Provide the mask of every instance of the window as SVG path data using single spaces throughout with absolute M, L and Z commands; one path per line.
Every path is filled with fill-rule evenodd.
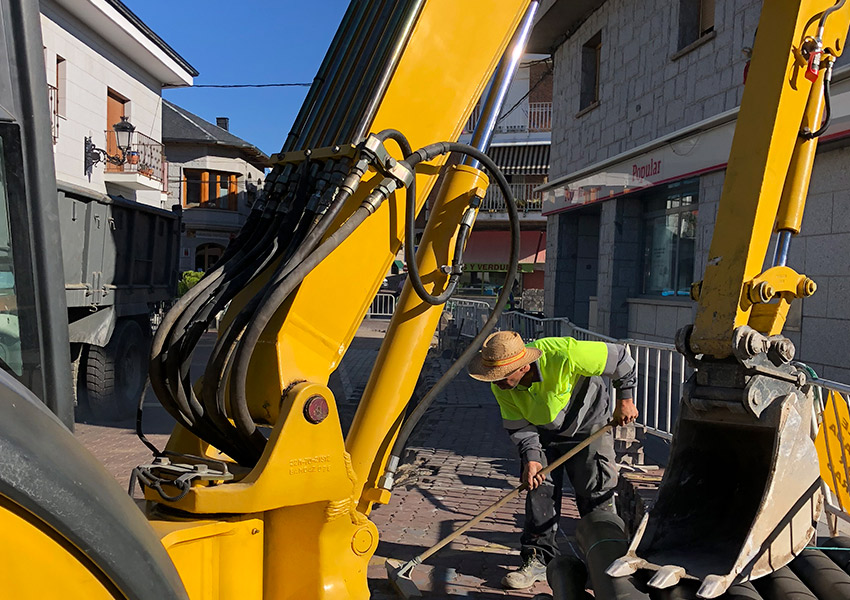
M 65 59 L 57 55 L 56 58 L 56 80 L 57 96 L 55 110 L 55 114 L 61 117 L 66 117 L 67 78 L 67 64 Z
M 224 251 L 224 247 L 218 244 L 208 243 L 197 247 L 196 251 L 195 266 L 195 270 L 205 272 L 212 268 L 221 257 Z
M 34 278 L 37 274 L 26 248 L 31 247 L 30 229 L 26 226 L 28 201 L 25 195 L 23 159 L 20 132 L 18 124 L 0 123 L 0 367 L 13 375 L 42 398 L 46 396 L 42 383 L 42 373 L 47 369 L 42 362 L 41 338 L 38 332 L 39 314 L 35 305 Z
M 679 50 L 688 46 L 714 30 L 714 10 L 715 0 L 680 0 L 679 15 Z
M 195 207 L 221 209 L 234 211 L 238 209 L 237 203 L 238 191 L 236 174 L 223 172 L 191 169 L 184 169 L 183 195 L 185 208 Z
M 582 47 L 581 54 L 581 75 L 580 98 L 580 110 L 587 108 L 595 103 L 599 101 L 599 82 L 601 51 L 601 31 L 595 35 Z
M 693 280 L 697 209 L 699 179 L 691 179 L 668 185 L 659 191 L 645 197 L 644 220 L 644 247 L 642 292 L 647 295 L 676 296 L 688 297 Z
M 115 156 L 120 156 L 121 152 L 118 147 L 117 142 L 117 138 L 114 134 L 112 126 L 121 121 L 121 117 L 128 116 L 127 112 L 129 100 L 108 87 L 107 89 L 107 117 L 105 130 L 106 134 L 106 150 L 108 154 Z M 117 172 L 119 173 L 124 171 L 124 165 L 117 165 L 107 162 L 105 168 L 106 172 Z

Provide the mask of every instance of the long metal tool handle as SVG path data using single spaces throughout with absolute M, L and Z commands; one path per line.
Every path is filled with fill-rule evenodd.
M 412 562 L 418 564 L 425 560 L 474 526 L 503 505 L 517 497 L 520 493 L 528 488 L 528 483 L 523 483 L 491 505 L 478 515 L 463 525 L 448 536 L 418 556 Z M 538 474 L 545 476 L 581 451 L 613 428 L 613 423 L 609 423 L 540 471 Z

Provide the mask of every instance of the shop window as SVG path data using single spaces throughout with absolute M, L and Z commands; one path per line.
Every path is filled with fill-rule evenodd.
M 238 209 L 237 202 L 238 195 L 236 174 L 216 171 L 189 169 L 184 169 L 183 194 L 184 206 L 188 208 L 195 207 L 229 210 L 234 211 Z
M 714 31 L 714 16 L 715 0 L 680 0 L 679 7 L 679 50 L 680 50 L 695 42 L 703 36 Z
M 644 247 L 642 292 L 647 295 L 671 297 L 688 297 L 694 273 L 695 247 L 699 179 L 691 179 L 672 184 L 644 198 Z
M 56 58 L 56 75 L 55 73 L 57 94 L 55 108 L 54 110 L 56 115 L 64 118 L 66 116 L 67 104 L 67 63 L 65 59 L 57 55 Z
M 587 108 L 599 101 L 599 86 L 601 54 L 601 30 L 584 44 L 581 50 L 580 110 Z

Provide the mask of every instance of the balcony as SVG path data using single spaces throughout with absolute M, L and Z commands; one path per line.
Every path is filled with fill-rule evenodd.
M 494 129 L 494 133 L 514 133 L 537 132 L 551 132 L 552 108 L 552 102 L 535 102 L 517 106 L 512 112 L 501 115 Z M 474 109 L 464 128 L 463 133 L 467 134 L 472 133 L 477 125 L 481 115 L 481 105 L 479 104 Z
M 541 184 L 518 183 L 520 184 L 509 184 L 512 194 L 516 200 L 518 209 L 521 215 L 531 212 L 535 212 L 539 214 L 541 210 L 542 198 L 540 192 L 534 193 L 534 188 L 539 187 Z M 480 209 L 480 213 L 507 213 L 506 205 L 503 193 L 497 185 L 493 184 L 488 189 Z
M 51 121 L 51 128 L 53 143 L 56 144 L 59 137 L 59 91 L 57 87 L 47 83 L 50 115 Z
M 137 190 L 153 190 L 160 191 L 164 190 L 166 167 L 163 144 L 136 131 L 130 151 L 126 155 L 126 163 L 119 165 L 107 163 L 104 176 L 104 181 Z M 118 148 L 115 130 L 105 131 L 107 153 L 114 156 L 120 156 L 121 152 Z

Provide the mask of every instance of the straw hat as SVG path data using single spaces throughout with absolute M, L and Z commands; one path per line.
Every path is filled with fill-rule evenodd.
M 490 335 L 485 341 L 479 353 L 470 362 L 468 369 L 470 376 L 480 381 L 493 382 L 503 379 L 516 370 L 537 360 L 543 352 L 536 348 L 525 346 L 521 337 L 518 333 L 511 331 L 500 331 Z

